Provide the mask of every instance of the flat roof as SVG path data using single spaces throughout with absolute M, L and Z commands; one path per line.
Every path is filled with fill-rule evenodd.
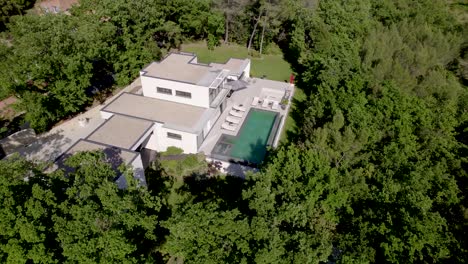
M 100 111 L 143 119 L 155 122 L 164 123 L 165 125 L 172 126 L 188 131 L 193 131 L 198 125 L 200 120 L 205 116 L 209 109 L 195 106 L 158 99 L 129 93 L 122 93 Z
M 58 166 L 63 168 L 65 167 L 64 162 L 67 158 L 79 152 L 86 151 L 90 151 L 101 150 L 105 153 L 106 161 L 110 163 L 114 169 L 118 168 L 122 163 L 129 164 L 139 155 L 139 153 L 132 151 L 112 146 L 97 142 L 95 142 L 85 139 L 80 139 L 59 157 L 57 161 Z
M 240 75 L 243 71 L 245 68 L 248 61 L 246 59 L 230 58 L 225 64 L 217 63 L 210 63 L 210 66 L 217 69 L 224 69 L 229 70 L 231 74 L 233 74 Z
M 143 69 L 142 71 L 148 76 L 165 79 L 174 80 L 195 84 L 198 84 L 201 80 L 205 80 L 211 76 L 218 75 L 213 73 L 213 68 L 205 64 L 201 64 L 193 62 L 196 58 L 196 55 L 189 53 L 171 53 L 159 62 L 153 62 Z
M 154 126 L 154 122 L 144 120 L 120 115 L 114 115 L 107 120 L 86 138 L 86 139 L 110 145 L 122 148 L 128 149 L 132 149 L 137 142 Z
M 222 75 L 222 70 L 228 70 L 235 75 L 240 75 L 248 63 L 249 59 L 243 59 L 231 58 L 224 64 L 219 63 L 203 64 L 197 62 L 197 55 L 190 53 L 170 53 L 159 62 L 153 62 L 141 70 L 143 76 L 147 76 L 169 80 L 184 82 L 201 86 L 208 86 L 220 75 Z

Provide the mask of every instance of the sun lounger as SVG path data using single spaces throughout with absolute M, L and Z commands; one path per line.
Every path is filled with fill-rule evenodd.
M 222 128 L 230 131 L 234 131 L 236 130 L 236 126 L 231 125 L 227 123 L 223 123 L 221 126 Z
M 252 106 L 257 106 L 259 104 L 260 98 L 258 97 L 254 97 L 252 102 Z
M 273 101 L 272 109 L 275 110 L 277 110 L 279 107 L 279 102 L 277 101 Z
M 239 124 L 240 123 L 240 119 L 230 116 L 227 116 L 226 119 L 227 122 L 235 124 Z
M 240 105 L 234 105 L 232 108 L 235 110 L 245 112 L 246 110 L 246 108 Z
M 245 112 L 239 112 L 232 110 L 229 112 L 230 115 L 241 118 L 242 116 L 243 118 L 243 113 Z
M 268 105 L 270 101 L 266 99 L 264 99 L 262 106 L 263 107 L 265 108 L 269 106 Z

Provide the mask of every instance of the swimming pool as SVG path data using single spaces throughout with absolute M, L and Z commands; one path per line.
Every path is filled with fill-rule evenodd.
M 262 162 L 265 156 L 267 145 L 271 144 L 278 128 L 279 120 L 278 113 L 274 112 L 251 108 L 237 136 L 222 134 L 212 151 L 212 155 L 217 158 L 239 161 L 244 161 L 257 164 Z

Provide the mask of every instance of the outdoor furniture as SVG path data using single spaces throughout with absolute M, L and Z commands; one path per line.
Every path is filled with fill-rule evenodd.
M 233 108 L 235 110 L 245 112 L 246 110 L 246 108 L 241 105 L 234 105 Z
M 230 116 L 227 116 L 226 119 L 227 122 L 235 124 L 239 124 L 240 123 L 240 119 Z
M 236 126 L 234 126 L 230 124 L 225 122 L 225 123 L 222 124 L 221 127 L 226 130 L 233 131 L 234 131 L 236 130 Z
M 279 107 L 279 102 L 277 101 L 273 101 L 272 109 L 275 110 L 277 110 Z
M 260 100 L 260 98 L 258 97 L 254 97 L 252 102 L 252 106 L 257 106 L 259 104 Z
M 268 107 L 270 101 L 266 99 L 264 99 L 262 106 L 263 107 L 265 108 Z
M 242 116 L 243 118 L 243 113 L 245 112 L 240 112 L 232 110 L 230 110 L 229 114 L 233 116 L 241 118 Z

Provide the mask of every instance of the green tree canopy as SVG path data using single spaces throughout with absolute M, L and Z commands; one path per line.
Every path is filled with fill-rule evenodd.
M 131 173 L 131 169 L 123 174 L 129 184 L 127 189 L 119 189 L 114 181 L 117 173 L 104 160 L 104 154 L 100 152 L 78 154 L 68 159 L 66 163 L 70 170 L 66 175 L 61 170 L 50 174 L 43 174 L 40 169 L 18 157 L 14 157 L 0 162 L 0 185 L 2 205 L 0 223 L 2 235 L 0 259 L 4 262 L 15 263 L 30 261 L 52 263 L 71 262 L 88 263 L 92 262 L 105 263 L 113 262 L 126 263 L 156 262 L 160 257 L 155 250 L 160 242 L 160 238 L 155 235 L 159 232 L 158 213 L 161 208 L 161 200 L 149 194 L 146 188 L 138 186 Z
M 9 22 L 10 18 L 11 17 L 15 15 L 23 15 L 26 11 L 26 9 L 30 8 L 34 5 L 35 1 L 36 0 L 1 0 L 0 3 L 0 31 L 3 31 L 5 28 L 5 24 Z

